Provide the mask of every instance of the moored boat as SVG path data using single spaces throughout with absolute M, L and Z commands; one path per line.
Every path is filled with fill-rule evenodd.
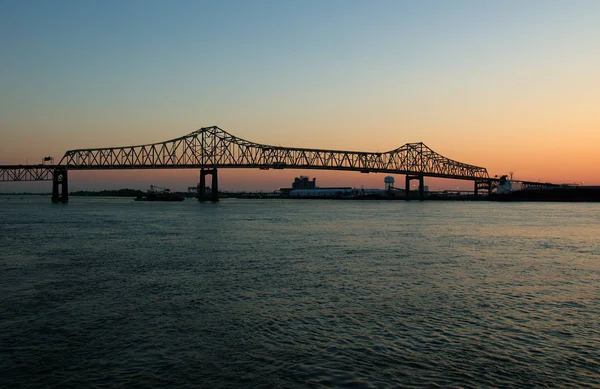
M 145 196 L 139 196 L 134 199 L 136 201 L 183 201 L 185 198 L 183 194 L 179 193 L 175 193 L 171 192 L 169 188 L 163 188 L 152 185 L 147 192 Z

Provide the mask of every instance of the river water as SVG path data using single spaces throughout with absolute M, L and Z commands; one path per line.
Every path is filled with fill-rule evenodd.
M 138 203 L 130 199 L 72 198 L 68 205 L 52 205 L 48 197 L 4 197 L 0 201 L 0 387 L 81 388 L 85 387 L 272 388 L 363 388 L 600 387 L 600 204 L 290 200 L 231 200 L 203 204 L 190 199 L 180 203 Z

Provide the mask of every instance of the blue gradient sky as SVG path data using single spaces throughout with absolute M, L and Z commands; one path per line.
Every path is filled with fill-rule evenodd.
M 488 168 L 491 175 L 513 172 L 518 179 L 600 184 L 600 109 L 600 1 L 169 1 L 0 1 L 0 164 L 38 163 L 45 154 L 60 157 L 67 149 L 150 143 L 174 138 L 205 126 L 216 125 L 241 138 L 274 145 L 373 151 L 387 151 L 408 142 L 422 141 L 445 156 Z M 383 176 L 292 171 L 278 172 L 223 171 L 221 185 L 225 189 L 272 189 L 287 185 L 298 174 L 317 176 L 319 185 L 382 186 Z M 135 186 L 164 183 L 181 190 L 197 181 L 197 171 L 78 174 L 72 185 L 97 188 Z M 0 192 L 16 188 L 15 184 L 1 184 Z

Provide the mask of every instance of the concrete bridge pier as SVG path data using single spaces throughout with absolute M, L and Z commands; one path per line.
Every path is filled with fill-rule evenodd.
M 214 202 L 219 201 L 218 194 L 218 179 L 217 168 L 207 169 L 202 168 L 200 172 L 200 181 L 198 187 L 198 200 L 203 202 L 204 201 L 210 201 Z M 211 192 L 206 194 L 206 176 L 211 175 L 212 179 Z
M 474 182 L 474 193 L 476 196 L 478 195 L 480 190 L 488 191 L 487 192 L 488 196 L 491 192 L 493 187 L 493 185 L 491 180 L 477 180 L 475 181 Z
M 418 197 L 420 201 L 424 200 L 424 176 L 420 174 L 418 175 L 406 175 L 405 191 L 406 195 L 406 200 L 410 200 L 410 185 L 412 180 L 418 180 L 419 182 Z
M 56 168 L 53 173 L 53 182 L 52 199 L 51 197 L 53 203 L 68 203 L 68 179 L 67 170 L 64 168 Z

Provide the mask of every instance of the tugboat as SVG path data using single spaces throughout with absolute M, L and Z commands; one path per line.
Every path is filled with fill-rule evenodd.
M 134 199 L 136 201 L 182 201 L 186 198 L 180 193 L 172 193 L 169 188 L 164 188 L 152 185 L 151 185 L 149 190 L 147 191 L 146 196 L 139 196 Z

